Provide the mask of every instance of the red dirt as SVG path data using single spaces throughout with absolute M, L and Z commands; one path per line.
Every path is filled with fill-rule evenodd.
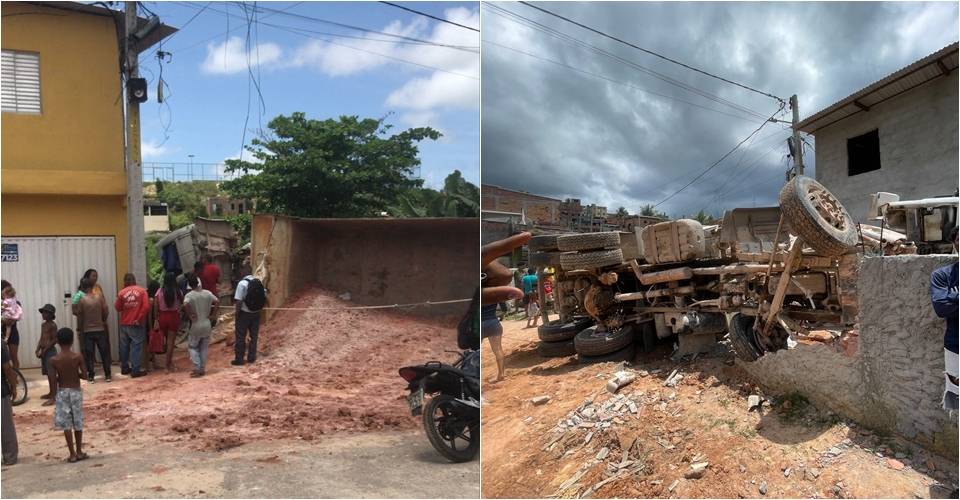
M 87 428 L 93 433 L 104 430 L 123 436 L 146 433 L 168 442 L 184 442 L 197 449 L 226 450 L 254 440 L 290 438 L 312 441 L 327 433 L 414 428 L 420 421 L 409 414 L 405 400 L 405 383 L 396 372 L 401 366 L 451 358 L 445 349 L 456 349 L 455 322 L 422 319 L 382 310 L 328 310 L 320 311 L 280 311 L 260 329 L 259 355 L 256 364 L 240 367 L 230 366 L 234 348 L 222 342 L 211 346 L 206 377 L 189 378 L 191 364 L 185 350 L 178 348 L 174 361 L 179 371 L 169 375 L 161 369 L 137 380 L 117 376 L 109 389 L 94 393 L 85 400 Z M 290 300 L 286 307 L 356 306 L 318 288 L 309 287 Z M 18 414 L 18 424 L 50 419 L 49 409 Z M 232 338 L 232 324 L 223 327 Z
M 810 406 L 787 399 L 775 406 L 747 412 L 747 396 L 760 393 L 744 372 L 732 364 L 732 355 L 713 354 L 691 362 L 671 363 L 669 344 L 648 355 L 640 355 L 631 366 L 638 370 L 661 370 L 639 378 L 619 391 L 626 395 L 645 393 L 639 413 L 594 434 L 586 445 L 585 430 L 567 433 L 551 447 L 557 423 L 590 396 L 600 405 L 611 397 L 603 387 L 617 364 L 579 365 L 574 357 L 546 359 L 536 355 L 537 329 L 523 329 L 523 321 L 505 321 L 503 343 L 507 364 L 506 379 L 496 384 L 484 382 L 482 420 L 482 494 L 485 498 L 576 497 L 606 478 L 604 463 L 593 460 L 605 446 L 610 451 L 605 463 L 620 462 L 623 449 L 632 449 L 630 457 L 644 464 L 638 472 L 614 479 L 592 492 L 592 498 L 762 498 L 759 489 L 766 482 L 766 497 L 920 498 L 944 496 L 957 483 L 957 460 L 939 457 L 899 439 L 883 437 Z M 710 462 L 701 479 L 684 479 L 692 461 Z M 482 351 L 482 370 L 487 374 L 496 371 L 492 353 L 485 342 Z M 675 388 L 664 387 L 664 380 L 678 366 L 685 376 Z M 902 454 L 911 465 L 899 471 L 886 460 Z M 587 471 L 566 491 L 559 488 L 583 468 Z M 530 399 L 543 395 L 551 396 L 546 405 L 534 406 Z M 829 456 L 830 449 L 841 450 L 838 457 Z M 949 487 L 936 486 L 935 479 Z

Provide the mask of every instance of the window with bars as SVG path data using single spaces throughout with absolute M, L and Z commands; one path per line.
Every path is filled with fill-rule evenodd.
M 27 114 L 41 114 L 41 108 L 39 62 L 39 54 L 34 52 L 7 50 L 2 50 L 2 62 L 0 64 L 0 104 L 3 112 Z

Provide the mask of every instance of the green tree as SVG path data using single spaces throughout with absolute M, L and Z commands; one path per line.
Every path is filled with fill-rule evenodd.
M 439 191 L 421 187 L 409 189 L 399 195 L 397 201 L 387 208 L 389 213 L 397 217 L 462 217 L 475 218 L 479 217 L 480 211 L 479 202 L 480 194 L 477 186 L 465 180 L 459 170 L 455 170 L 445 178 L 443 189 Z
M 692 218 L 705 225 L 710 225 L 715 223 L 716 219 L 710 214 L 706 213 L 704 209 L 700 209 L 698 213 L 694 216 Z
M 669 215 L 663 212 L 660 212 L 655 209 L 654 205 L 650 204 L 646 204 L 641 208 L 640 215 L 654 217 L 659 217 L 665 219 L 670 219 Z
M 623 218 L 627 217 L 629 214 L 625 207 L 622 206 L 618 208 L 616 212 L 616 216 L 622 219 Z
M 222 187 L 233 196 L 257 200 L 258 211 L 304 217 L 363 217 L 376 216 L 397 200 L 403 190 L 422 186 L 422 180 L 411 178 L 411 172 L 420 164 L 417 143 L 427 139 L 436 140 L 442 134 L 428 127 L 410 129 L 388 136 L 391 127 L 381 119 L 361 119 L 355 116 L 342 116 L 338 119 L 310 120 L 300 111 L 289 116 L 280 115 L 268 123 L 274 137 L 255 138 L 247 149 L 259 163 L 251 161 L 227 160 L 226 171 L 242 173 L 241 177 L 223 183 Z

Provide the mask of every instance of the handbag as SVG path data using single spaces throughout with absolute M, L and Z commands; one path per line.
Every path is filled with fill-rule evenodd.
M 154 354 L 164 354 L 166 351 L 166 342 L 163 334 L 155 324 L 148 335 L 148 347 L 150 352 Z

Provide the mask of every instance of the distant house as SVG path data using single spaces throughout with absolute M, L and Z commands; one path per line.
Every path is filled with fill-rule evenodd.
M 667 220 L 657 217 L 638 215 L 628 215 L 621 221 L 619 221 L 619 229 L 624 231 L 633 232 L 635 228 L 641 228 Z
M 144 232 L 166 232 L 170 230 L 168 208 L 167 204 L 154 200 L 144 200 Z
M 227 216 L 233 216 L 253 212 L 255 208 L 255 202 L 247 199 L 241 199 L 219 196 L 221 197 L 210 197 L 206 199 L 208 217 L 215 218 L 221 218 Z
M 481 189 L 481 200 L 483 211 L 490 211 L 523 213 L 528 220 L 541 224 L 550 225 L 556 225 L 559 221 L 559 211 L 561 200 L 492 185 L 482 184 Z
M 880 191 L 898 193 L 903 200 L 954 194 L 958 185 L 958 43 L 954 43 L 866 87 L 801 121 L 797 128 L 815 136 L 816 179 L 837 196 L 855 220 L 866 221 L 870 194 Z

